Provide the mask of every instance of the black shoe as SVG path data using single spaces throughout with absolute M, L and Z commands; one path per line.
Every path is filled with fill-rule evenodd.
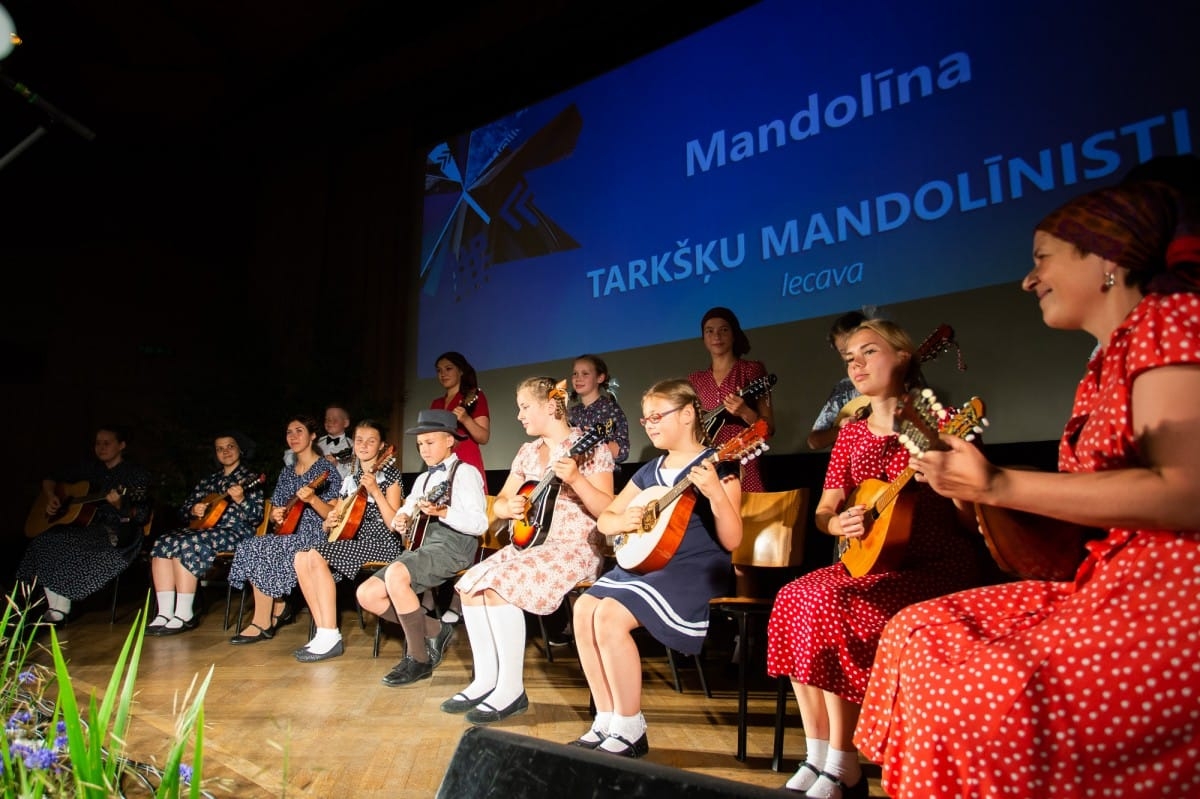
M 455 633 L 454 625 L 446 622 L 442 622 L 439 631 L 436 636 L 430 638 L 426 638 L 427 647 L 431 660 L 432 665 L 435 669 L 444 659 L 444 654 Z
M 419 662 L 407 655 L 382 679 L 383 684 L 393 687 L 407 685 L 423 679 L 429 679 L 432 675 L 433 667 L 431 662 Z
M 631 742 L 622 736 L 615 734 L 610 734 L 606 740 L 614 740 L 622 744 L 623 748 L 619 750 L 614 750 L 598 746 L 595 751 L 622 757 L 635 758 L 639 758 L 645 756 L 649 751 L 647 734 L 644 731 L 642 735 L 636 742 Z
M 842 799 L 868 799 L 869 795 L 869 786 L 867 778 L 865 774 L 861 775 L 859 780 L 854 786 L 849 786 L 836 777 L 826 772 L 821 772 L 820 776 L 833 782 L 835 786 L 839 788 L 841 792 Z
M 491 694 L 490 690 L 489 692 L 476 699 L 470 699 L 464 693 L 460 692 L 453 697 L 443 702 L 440 707 L 443 712 L 454 714 L 464 713 L 475 708 L 487 698 Z M 462 696 L 462 700 L 457 698 Z
M 588 740 L 583 736 L 567 743 L 568 746 L 572 746 L 582 748 L 593 750 L 597 749 L 605 739 L 605 737 L 596 732 L 594 729 L 590 729 L 585 735 L 592 734 L 599 736 L 594 741 Z
M 147 625 L 145 631 L 146 635 L 160 635 L 161 631 L 170 620 L 170 618 L 162 614 L 157 614 Z
M 289 603 L 285 602 L 281 611 L 278 615 L 272 617 L 271 629 L 274 630 L 292 623 L 295 619 L 295 613 Z
M 176 635 L 196 629 L 199 625 L 199 620 L 198 616 L 194 616 L 187 620 L 179 620 L 183 623 L 178 627 L 162 626 L 147 629 L 147 633 L 151 635 L 162 636 L 169 636 Z
M 317 662 L 337 657 L 344 654 L 344 647 L 343 643 L 340 639 L 331 649 L 324 653 L 315 653 L 305 648 L 298 650 L 294 653 L 296 660 L 303 662 Z
M 247 644 L 260 642 L 266 640 L 272 639 L 275 634 L 273 629 L 265 629 L 252 622 L 248 625 L 258 630 L 258 634 L 254 635 L 237 634 L 230 639 L 230 644 Z
M 497 709 L 483 701 L 473 709 L 467 712 L 465 718 L 473 724 L 486 724 L 496 722 L 517 714 L 524 713 L 529 707 L 527 693 L 523 692 L 510 705 L 502 709 Z
M 561 647 L 570 645 L 573 640 L 569 633 L 564 631 L 562 632 L 548 634 L 546 643 L 552 647 Z

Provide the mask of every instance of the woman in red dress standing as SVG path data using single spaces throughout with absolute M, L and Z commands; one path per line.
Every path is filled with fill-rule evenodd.
M 911 529 L 895 568 L 883 570 L 883 562 L 855 578 L 841 562 L 808 573 L 783 587 L 775 599 L 768 625 L 767 673 L 790 678 L 801 713 L 807 746 L 806 757 L 786 786 L 816 799 L 866 799 L 869 790 L 852 739 L 880 635 L 889 617 L 914 602 L 981 584 L 985 556 L 955 505 L 924 486 L 908 485 L 903 502 L 911 502 Z M 847 337 L 843 352 L 854 387 L 870 400 L 870 415 L 841 426 L 833 448 L 821 496 L 815 511 L 815 524 L 821 531 L 845 539 L 861 539 L 870 528 L 865 522 L 868 505 L 857 502 L 853 493 L 865 480 L 895 480 L 909 465 L 909 453 L 892 428 L 899 400 L 921 380 L 911 337 L 888 320 L 865 320 Z M 890 523 L 900 525 L 902 513 L 895 511 Z M 887 529 L 885 541 L 904 529 Z
M 711 443 L 716 448 L 735 437 L 762 417 L 767 423 L 768 437 L 774 433 L 774 423 L 769 392 L 756 397 L 741 398 L 737 393 L 755 380 L 767 376 L 764 362 L 742 359 L 750 350 L 750 343 L 735 314 L 729 308 L 713 307 L 704 314 L 701 324 L 703 342 L 712 360 L 708 368 L 691 373 L 687 378 L 696 391 L 706 412 L 723 408 L 720 418 L 722 425 Z M 743 491 L 760 492 L 765 491 L 757 458 L 744 465 L 741 482 Z
M 1179 797 L 1200 795 L 1200 504 L 1200 240 L 1196 189 L 1185 195 L 1162 183 L 1143 181 L 1084 194 L 1039 223 L 1033 239 L 1034 266 L 1022 286 L 1036 296 L 1047 327 L 1087 331 L 1100 342 L 1076 391 L 1074 406 L 1060 442 L 1058 473 L 996 468 L 972 447 L 948 440 L 951 450 L 927 453 L 912 464 L 937 492 L 968 502 L 1025 511 L 1099 529 L 1072 581 L 1020 580 L 919 603 L 897 614 L 884 630 L 856 738 L 866 756 L 882 765 L 883 786 L 891 797 Z
M 458 419 L 460 435 L 467 437 L 456 446 L 456 455 L 465 463 L 475 466 L 480 472 L 486 488 L 486 473 L 480 447 L 490 440 L 490 423 L 487 399 L 478 385 L 475 370 L 461 353 L 451 351 L 441 354 L 435 361 L 437 379 L 445 392 L 444 396 L 435 398 L 430 405 L 431 409 L 452 411 Z

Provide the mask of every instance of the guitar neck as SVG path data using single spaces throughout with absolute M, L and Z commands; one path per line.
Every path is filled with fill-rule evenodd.
M 876 500 L 873 506 L 873 511 L 877 517 L 893 502 L 900 493 L 909 483 L 916 473 L 911 467 L 906 467 L 888 486 Z
M 669 506 L 673 502 L 685 491 L 693 486 L 690 476 L 685 476 L 683 479 L 673 485 L 663 494 L 654 501 L 655 512 L 651 515 L 657 516 L 658 509 Z M 719 456 L 716 452 L 711 455 L 707 456 L 696 463 L 707 461 L 716 461 Z M 645 528 L 647 530 L 653 527 L 653 522 L 650 526 Z

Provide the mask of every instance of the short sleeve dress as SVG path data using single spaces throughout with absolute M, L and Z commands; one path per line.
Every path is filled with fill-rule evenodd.
M 373 497 L 368 494 L 359 527 L 353 538 L 347 540 L 323 541 L 312 547 L 328 562 L 335 582 L 356 577 L 363 564 L 369 562 L 385 562 L 394 560 L 403 549 L 400 539 L 390 528 L 390 519 L 384 520 Z M 380 489 L 386 491 L 392 485 L 400 484 L 403 495 L 402 474 L 394 464 L 388 464 L 376 474 Z M 348 499 L 356 494 L 361 476 L 361 467 L 357 467 L 342 487 L 340 494 Z
M 463 425 L 459 422 L 458 433 L 466 438 L 457 443 L 454 449 L 455 454 L 464 462 L 474 466 L 478 469 L 486 484 L 486 473 L 480 445 L 471 438 Z M 468 412 L 472 418 L 485 417 L 490 417 L 488 402 L 484 392 L 480 389 L 475 392 L 475 399 Z M 432 401 L 430 408 L 435 409 L 452 411 L 464 402 L 462 394 L 458 392 L 448 404 L 444 396 L 438 397 Z
M 756 379 L 767 375 L 764 362 L 739 359 L 720 385 L 716 384 L 711 368 L 692 372 L 688 378 L 699 397 L 702 406 L 706 411 L 714 409 L 721 405 L 725 397 L 743 388 Z M 741 483 L 743 491 L 760 492 L 765 490 L 758 459 L 752 459 L 742 467 Z M 744 431 L 747 427 L 741 419 L 725 414 L 725 422 L 711 443 L 718 448 Z M 747 400 L 753 407 L 759 407 L 754 400 Z M 769 400 L 758 398 L 758 404 Z
M 625 606 L 652 637 L 669 648 L 687 655 L 700 654 L 708 629 L 710 600 L 728 590 L 731 571 L 731 555 L 718 541 L 713 517 L 707 499 L 699 496 L 676 552 L 663 568 L 642 574 L 618 566 L 603 575 L 586 593 L 597 598 L 613 598 Z M 670 486 L 685 478 L 689 469 L 663 471 L 664 455 L 641 466 L 630 480 L 641 489 L 657 486 Z M 722 461 L 714 467 L 723 479 L 737 474 L 737 462 Z M 712 450 L 705 450 L 695 461 L 712 454 Z
M 898 614 L 886 627 L 854 740 L 865 755 L 883 766 L 883 788 L 893 797 L 995 797 L 1016 795 L 1047 797 L 1122 796 L 1200 796 L 1200 593 L 1200 531 L 1113 528 L 1105 538 L 1089 543 L 1088 553 L 1073 582 L 1019 581 L 981 588 L 914 605 Z M 1142 462 L 1131 418 L 1132 382 L 1142 372 L 1167 365 L 1200 363 L 1200 294 L 1149 295 L 1144 297 L 1088 364 L 1060 443 L 1059 471 L 1096 472 L 1136 466 Z
M 615 442 L 618 446 L 618 452 L 613 460 L 617 463 L 622 463 L 629 457 L 630 445 L 628 422 L 625 412 L 613 397 L 602 393 L 591 405 L 573 404 L 568 409 L 568 418 L 571 425 L 585 430 L 603 425 L 608 431 L 604 443 Z
M 242 541 L 254 536 L 257 528 L 263 519 L 265 500 L 261 477 L 242 463 L 228 476 L 221 470 L 202 479 L 184 501 L 179 509 L 182 520 L 190 523 L 192 508 L 210 494 L 223 494 L 235 485 L 241 485 L 245 491 L 242 503 L 228 501 L 223 513 L 210 528 L 197 531 L 185 526 L 160 534 L 156 539 L 151 552 L 153 558 L 177 559 L 188 572 L 201 578 L 213 564 L 219 551 L 232 551 Z
M 787 676 L 801 684 L 815 686 L 856 704 L 862 702 L 880 635 L 887 621 L 903 607 L 917 601 L 979 585 L 985 576 L 983 548 L 959 525 L 953 502 L 934 493 L 927 485 L 910 483 L 905 500 L 913 502 L 913 526 L 898 569 L 854 578 L 840 562 L 809 573 L 785 585 L 777 594 L 769 620 L 767 672 L 772 676 Z M 843 425 L 831 453 L 824 489 L 843 489 L 848 495 L 867 479 L 894 480 L 908 465 L 910 454 L 895 435 L 877 436 L 864 420 Z
M 288 596 L 298 584 L 293 560 L 296 552 L 312 548 L 326 539 L 322 518 L 312 507 L 306 505 L 301 514 L 295 532 L 287 535 L 268 534 L 247 539 L 238 544 L 230 570 L 229 583 L 238 588 L 249 582 L 267 596 L 279 598 Z M 323 458 L 319 458 L 303 475 L 297 475 L 294 468 L 288 467 L 281 472 L 272 497 L 272 503 L 277 507 L 284 507 L 301 487 L 310 484 L 323 474 L 327 477 L 317 493 L 322 500 L 332 501 L 340 492 L 341 478 L 336 465 Z
M 581 580 L 595 578 L 602 563 L 603 536 L 597 530 L 595 518 L 588 514 L 577 494 L 568 485 L 563 485 L 557 496 L 548 535 L 544 543 L 521 550 L 510 544 L 466 571 L 455 585 L 459 593 L 470 593 L 492 588 L 509 603 L 535 615 L 548 615 L 560 605 L 565 595 Z M 538 441 L 531 441 L 522 445 L 512 463 L 511 473 L 521 478 L 523 482 L 540 481 L 544 473 L 538 462 Z M 585 476 L 614 470 L 613 460 L 608 447 L 596 446 L 579 463 L 580 472 Z M 583 433 L 574 427 L 568 440 L 554 446 L 548 462 L 563 457 Z

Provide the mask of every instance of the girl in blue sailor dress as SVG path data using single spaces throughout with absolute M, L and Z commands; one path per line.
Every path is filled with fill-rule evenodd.
M 294 495 L 305 504 L 295 530 L 291 535 L 269 534 L 248 539 L 238 545 L 230 571 L 229 583 L 238 588 L 249 582 L 253 588 L 254 614 L 251 622 L 230 641 L 236 644 L 256 643 L 274 637 L 276 625 L 289 622 L 286 600 L 298 583 L 293 559 L 298 551 L 309 549 L 327 539 L 322 524 L 340 490 L 341 477 L 335 464 L 320 455 L 315 444 L 320 429 L 315 418 L 308 414 L 290 418 L 286 431 L 287 447 L 296 454 L 296 465 L 282 469 L 272 496 L 272 521 L 277 524 L 283 521 L 288 503 Z M 323 475 L 325 480 L 316 490 L 309 486 Z
M 709 600 L 726 590 L 731 568 L 731 552 L 742 541 L 741 490 L 737 461 L 711 463 L 713 451 L 702 443 L 701 406 L 694 388 L 687 380 L 675 379 L 657 383 L 642 396 L 643 424 L 651 441 L 667 453 L 643 466 L 598 519 L 599 530 L 607 535 L 621 535 L 639 528 L 644 503 L 633 504 L 644 489 L 690 480 L 696 503 L 676 552 L 662 568 L 642 574 L 618 566 L 601 577 L 574 605 L 574 629 L 581 663 L 598 711 L 590 729 L 571 745 L 636 758 L 648 753 L 646 725 L 641 709 L 641 660 L 632 632 L 642 626 L 663 645 L 686 654 L 699 654 L 708 630 Z

